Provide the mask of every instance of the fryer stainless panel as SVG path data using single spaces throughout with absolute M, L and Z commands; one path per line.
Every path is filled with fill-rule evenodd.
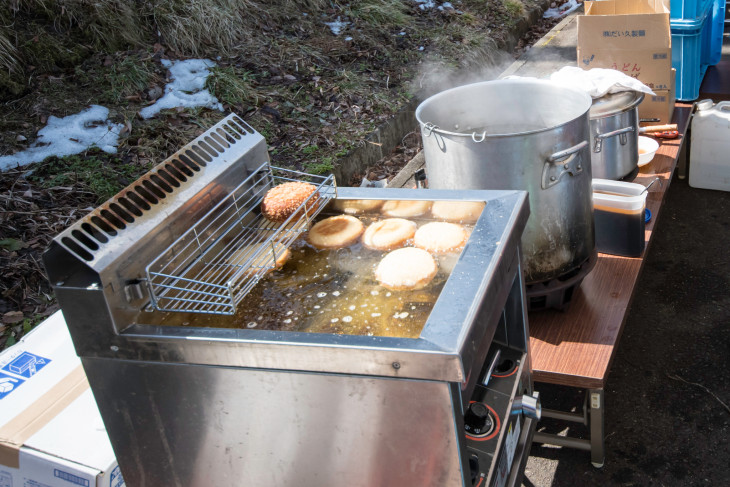
M 226 486 L 273 486 L 332 487 L 346 485 L 356 487 L 463 486 L 460 450 L 464 448 L 453 417 L 454 406 L 449 383 L 439 382 L 276 371 L 193 366 L 86 358 L 83 362 L 103 416 L 118 418 L 106 425 L 127 485 L 191 487 Z

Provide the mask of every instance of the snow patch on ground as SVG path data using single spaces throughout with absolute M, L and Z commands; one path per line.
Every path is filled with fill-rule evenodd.
M 162 64 L 169 69 L 172 81 L 165 86 L 165 94 L 153 104 L 142 109 L 140 113 L 143 118 L 148 119 L 158 114 L 161 110 L 182 107 L 207 107 L 223 111 L 222 104 L 204 87 L 210 72 L 208 68 L 215 66 L 215 62 L 205 59 L 191 59 L 189 60 L 177 61 L 161 60 Z
M 422 10 L 429 9 L 436 7 L 436 2 L 433 0 L 415 0 L 416 3 L 419 4 L 419 8 Z
M 92 146 L 96 146 L 107 153 L 115 153 L 119 135 L 124 125 L 120 124 L 115 124 L 108 120 L 109 110 L 103 106 L 93 105 L 80 113 L 61 118 L 50 116 L 45 127 L 38 131 L 37 140 L 26 150 L 10 155 L 0 157 L 0 171 L 41 161 L 50 156 L 56 156 L 61 157 L 80 153 Z
M 330 29 L 333 34 L 338 36 L 351 22 L 341 21 L 339 15 L 336 21 L 332 22 L 324 22 Z
M 421 10 L 432 9 L 436 8 L 440 11 L 449 10 L 447 9 L 455 10 L 451 2 L 444 2 L 440 5 L 434 0 L 414 0 Z
M 569 0 L 569 1 L 557 7 L 548 9 L 543 13 L 543 18 L 551 18 L 560 17 L 572 12 L 580 7 L 580 4 L 575 0 Z

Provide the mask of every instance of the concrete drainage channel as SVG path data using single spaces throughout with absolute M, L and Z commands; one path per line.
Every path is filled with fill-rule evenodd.
M 421 93 L 399 111 L 395 117 L 378 128 L 356 149 L 346 156 L 337 161 L 336 167 L 333 172 L 339 185 L 347 186 L 355 175 L 364 171 L 367 167 L 372 166 L 385 157 L 389 156 L 394 149 L 400 144 L 404 136 L 413 131 L 417 124 L 415 117 L 415 111 L 418 105 L 429 94 Z M 497 48 L 506 53 L 513 52 L 519 41 L 538 21 L 542 16 L 544 11 L 550 6 L 551 0 L 543 0 L 538 6 L 531 9 L 520 20 L 509 37 L 497 43 Z M 402 187 L 408 182 L 414 171 L 423 165 L 422 155 L 420 152 L 400 173 L 390 182 L 389 187 Z

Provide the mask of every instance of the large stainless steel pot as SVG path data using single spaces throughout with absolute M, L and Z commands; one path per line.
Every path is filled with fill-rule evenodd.
M 589 139 L 589 110 L 593 99 L 585 92 L 540 80 L 497 80 L 466 85 L 439 93 L 422 102 L 416 110 L 416 117 L 421 127 L 429 186 L 435 189 L 513 189 L 529 191 L 531 214 L 522 238 L 523 266 L 527 283 L 541 282 L 561 276 L 580 266 L 595 252 L 594 227 L 592 209 L 591 174 Z
M 589 114 L 590 118 L 590 133 L 592 174 L 594 178 L 609 179 L 620 179 L 628 175 L 637 167 L 638 159 L 638 149 L 639 123 L 638 106 L 644 98 L 644 93 L 631 91 L 606 95 L 593 101 Z

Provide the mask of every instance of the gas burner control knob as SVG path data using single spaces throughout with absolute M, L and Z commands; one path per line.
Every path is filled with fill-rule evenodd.
M 532 396 L 526 395 L 515 397 L 512 406 L 511 414 L 522 414 L 528 418 L 534 419 L 539 421 L 541 417 L 541 402 L 539 396 L 539 392 L 535 391 Z
M 483 403 L 475 402 L 470 404 L 464 416 L 465 430 L 469 433 L 476 436 L 482 435 L 491 430 L 493 422 L 487 407 Z

